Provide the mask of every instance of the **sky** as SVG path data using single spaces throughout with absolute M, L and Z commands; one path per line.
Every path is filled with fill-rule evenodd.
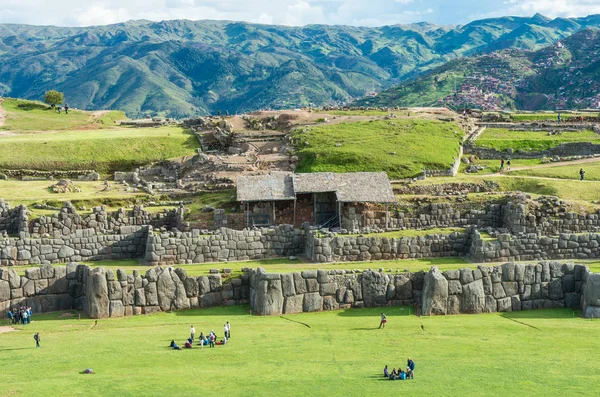
M 0 0 L 0 23 L 20 23 L 38 25 L 79 26 L 100 25 L 140 19 L 157 21 L 175 19 L 189 19 L 193 20 L 210 19 L 244 21 L 258 23 L 286 25 L 335 24 L 362 26 L 377 26 L 424 21 L 441 25 L 465 24 L 473 20 L 509 15 L 528 16 L 539 13 L 549 17 L 583 16 L 600 13 L 600 0 L 82 0 Z

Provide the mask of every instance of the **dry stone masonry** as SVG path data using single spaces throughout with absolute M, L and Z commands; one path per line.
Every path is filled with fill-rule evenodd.
M 19 276 L 14 269 L 0 269 L 0 312 L 3 316 L 10 308 L 30 305 L 35 313 L 76 309 L 80 309 L 92 318 L 116 317 L 195 308 L 249 304 L 257 315 L 277 315 L 353 308 L 415 305 L 422 315 L 447 315 L 463 313 L 471 314 L 528 310 L 547 308 L 582 308 L 584 318 L 600 318 L 600 274 L 591 273 L 587 267 L 570 262 L 542 261 L 536 264 L 516 264 L 512 262 L 497 266 L 480 266 L 476 269 L 449 270 L 442 272 L 435 266 L 428 272 L 396 273 L 368 270 L 308 270 L 292 273 L 268 273 L 263 269 L 249 270 L 239 277 L 223 282 L 220 274 L 197 277 L 188 276 L 185 269 L 168 267 L 149 268 L 144 274 L 138 271 L 128 274 L 122 269 L 93 268 L 73 262 L 63 266 L 44 265 L 40 267 L 26 269 L 25 276 Z

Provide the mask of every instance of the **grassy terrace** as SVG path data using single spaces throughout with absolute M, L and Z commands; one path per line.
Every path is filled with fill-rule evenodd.
M 67 395 L 78 396 L 97 394 L 119 396 L 209 395 L 214 396 L 282 395 L 335 396 L 393 395 L 400 391 L 419 396 L 493 396 L 518 395 L 535 396 L 564 395 L 594 395 L 600 387 L 596 352 L 600 349 L 600 322 L 582 319 L 570 309 L 544 310 L 497 314 L 418 317 L 401 307 L 386 308 L 388 323 L 385 329 L 378 331 L 380 309 L 352 309 L 339 311 L 268 317 L 250 316 L 247 307 L 228 307 L 99 320 L 78 319 L 78 312 L 35 314 L 31 325 L 17 327 L 20 331 L 0 334 L 0 370 L 2 374 L 4 395 Z M 232 324 L 230 344 L 212 349 L 197 347 L 176 351 L 167 347 L 172 338 L 182 346 L 192 323 L 198 333 L 213 330 L 220 336 L 226 320 Z M 415 380 L 390 382 L 382 377 L 383 366 L 405 367 L 408 355 L 416 362 Z M 34 349 L 33 332 L 41 332 L 41 349 Z M 86 368 L 92 368 L 96 375 L 79 375 Z M 568 371 L 575 364 L 576 370 Z
M 522 122 L 545 121 L 557 121 L 558 113 L 516 113 L 509 115 L 511 119 L 516 122 Z M 561 121 L 578 121 L 579 117 L 583 117 L 584 119 L 596 117 L 600 115 L 597 113 L 591 113 L 588 112 L 584 113 L 561 113 Z
M 546 150 L 564 143 L 577 142 L 591 142 L 596 144 L 600 143 L 600 135 L 597 134 L 590 130 L 586 130 L 577 132 L 564 132 L 560 135 L 548 135 L 548 133 L 543 131 L 515 131 L 506 129 L 488 128 L 474 143 L 480 147 L 494 148 L 500 150 L 505 150 L 511 147 L 513 150 L 538 151 Z
M 423 167 L 431 169 L 448 169 L 458 153 L 461 140 L 464 133 L 456 124 L 434 121 L 397 119 L 392 121 L 379 121 L 335 124 L 311 127 L 308 133 L 297 132 L 294 137 L 300 144 L 299 155 L 301 160 L 298 166 L 298 172 L 317 172 L 321 171 L 342 172 L 367 171 L 386 171 L 391 178 L 411 177 L 421 173 Z M 308 146 L 303 145 L 306 141 Z
M 515 171 L 509 173 L 510 175 L 543 177 L 564 179 L 579 180 L 579 171 L 582 167 L 586 173 L 585 180 L 600 181 L 600 162 L 598 163 L 591 163 L 567 165 L 552 167 Z
M 250 268 L 263 267 L 269 272 L 290 272 L 314 269 L 340 270 L 355 269 L 376 269 L 383 268 L 387 270 L 392 269 L 402 271 L 406 269 L 413 271 L 428 270 L 433 266 L 437 266 L 443 270 L 465 267 L 476 268 L 476 265 L 468 263 L 465 259 L 458 257 L 445 258 L 415 259 L 401 260 L 335 263 L 315 263 L 305 262 L 299 259 L 278 258 L 261 260 L 237 262 L 220 262 L 174 266 L 184 268 L 190 276 L 200 276 L 209 274 L 210 269 L 215 268 L 219 269 L 228 268 L 232 269 L 232 276 L 241 275 L 241 268 Z M 119 268 L 126 270 L 130 275 L 133 270 L 144 272 L 150 268 L 145 265 L 139 264 L 137 260 L 119 260 L 115 261 L 108 261 L 86 262 L 92 267 L 102 267 L 111 268 L 115 270 Z M 32 265 L 15 268 L 23 276 L 27 267 L 36 267 L 40 265 Z
M 1 105 L 6 113 L 6 118 L 4 126 L 0 127 L 0 130 L 6 130 L 16 133 L 23 133 L 43 131 L 50 131 L 109 128 L 114 125 L 116 120 L 122 120 L 126 118 L 125 113 L 118 111 L 96 112 L 87 112 L 74 110 L 70 110 L 68 116 L 63 112 L 59 114 L 47 105 L 39 102 L 16 99 L 5 99 Z
M 376 233 L 364 234 L 364 237 L 395 238 L 412 237 L 416 237 L 429 235 L 436 234 L 450 234 L 456 232 L 462 233 L 465 232 L 465 228 L 431 228 L 433 229 L 413 230 L 413 229 L 393 231 L 380 233 Z
M 0 158 L 0 169 L 74 170 L 93 169 L 101 173 L 110 173 L 114 171 L 132 169 L 140 165 L 176 157 L 193 154 L 199 146 L 197 139 L 191 134 L 178 127 L 164 127 L 160 128 L 87 130 L 59 132 L 44 134 L 32 134 L 0 137 L 0 150 L 3 154 Z

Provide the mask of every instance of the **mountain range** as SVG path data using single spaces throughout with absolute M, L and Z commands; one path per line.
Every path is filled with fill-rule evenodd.
M 0 24 L 0 95 L 40 100 L 46 90 L 53 89 L 63 91 L 70 106 L 88 109 L 122 109 L 132 116 L 150 113 L 177 117 L 228 111 L 232 113 L 264 108 L 290 108 L 311 105 L 318 106 L 349 102 L 372 92 L 390 88 L 461 57 L 477 54 L 487 54 L 507 49 L 538 50 L 589 27 L 600 27 L 600 15 L 577 18 L 547 18 L 538 14 L 532 17 L 507 17 L 475 21 L 463 26 L 438 26 L 426 23 L 373 27 L 313 25 L 292 27 L 221 21 L 197 21 L 179 20 L 158 22 L 136 21 L 104 26 L 71 28 L 64 27 Z
M 600 109 L 600 30 L 593 28 L 586 28 L 562 40 L 536 51 L 531 51 L 511 49 L 460 58 L 449 62 L 405 83 L 382 92 L 374 97 L 363 98 L 354 104 L 358 105 L 385 106 L 447 106 L 454 109 L 469 108 L 479 108 L 483 110 L 500 110 L 509 109 L 532 110 Z

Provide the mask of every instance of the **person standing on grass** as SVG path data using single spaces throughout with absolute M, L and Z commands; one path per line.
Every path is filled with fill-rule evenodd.
M 580 176 L 580 180 L 583 181 L 585 177 L 585 171 L 581 168 L 579 172 Z
M 36 348 L 40 348 L 40 335 L 41 334 L 38 333 L 34 334 L 34 339 L 36 342 Z
M 557 121 L 560 125 L 561 121 L 561 115 L 562 114 L 558 113 L 557 117 Z
M 381 319 L 379 327 L 379 329 L 384 328 L 387 321 L 386 315 L 383 313 L 381 313 Z
M 506 162 L 507 170 L 508 171 L 512 170 L 511 169 L 511 162 L 510 157 L 509 160 L 508 158 Z
M 216 339 L 214 332 L 210 332 L 212 333 L 209 336 L 209 344 L 210 348 L 214 348 L 215 344 L 215 337 Z
M 226 323 L 227 331 L 226 333 L 227 339 L 230 339 L 230 329 L 231 327 L 229 322 Z
M 195 333 L 196 331 L 194 326 L 192 324 L 190 328 L 190 333 L 192 341 L 193 342 L 195 337 Z
M 502 157 L 499 170 L 499 173 L 503 173 L 504 171 L 505 160 Z
M 407 370 L 410 379 L 413 379 L 414 377 L 414 372 L 415 364 L 413 360 L 409 357 L 408 356 L 407 363 L 407 367 L 410 371 L 409 373 Z
M 201 349 L 202 349 L 205 343 L 206 338 L 205 337 L 202 331 L 199 338 L 200 339 L 200 343 Z
M 69 107 L 68 103 L 65 103 L 64 110 L 65 108 L 65 114 L 68 114 Z

